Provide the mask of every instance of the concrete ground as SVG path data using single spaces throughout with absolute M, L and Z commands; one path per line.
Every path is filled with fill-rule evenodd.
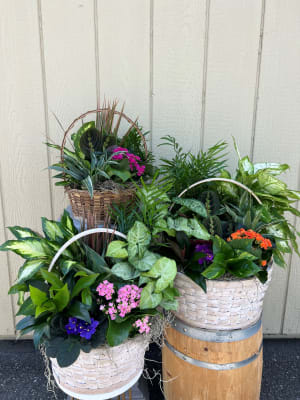
M 44 376 L 44 366 L 41 356 L 34 349 L 31 341 L 0 341 L 0 400 L 38 400 L 55 399 L 54 395 L 46 390 L 46 380 Z M 300 340 L 270 340 L 264 340 L 264 368 L 262 386 L 261 400 L 300 400 Z M 158 371 L 160 368 L 160 355 L 159 351 L 155 345 L 152 345 L 146 358 L 157 361 L 147 362 L 147 367 L 151 375 L 153 367 Z M 149 384 L 149 396 L 147 400 L 161 400 L 163 398 L 156 380 L 153 385 Z M 133 395 L 133 399 L 140 399 L 144 398 L 141 394 L 143 387 L 134 389 Z M 57 389 L 57 399 L 60 400 L 66 399 L 66 396 Z

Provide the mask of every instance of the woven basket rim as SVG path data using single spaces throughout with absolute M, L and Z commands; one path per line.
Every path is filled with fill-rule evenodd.
M 129 191 L 134 192 L 137 190 L 133 187 L 129 188 L 123 188 L 116 190 L 108 190 L 110 189 L 102 190 L 94 190 L 93 192 L 93 196 L 102 194 L 107 193 L 120 193 L 125 191 Z M 69 186 L 65 186 L 65 191 L 68 192 L 77 192 L 85 194 L 87 194 L 89 193 L 87 189 L 80 189 L 72 188 Z

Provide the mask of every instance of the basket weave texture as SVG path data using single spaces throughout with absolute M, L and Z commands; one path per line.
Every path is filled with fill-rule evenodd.
M 129 339 L 119 346 L 111 347 L 104 345 L 87 353 L 81 352 L 75 363 L 68 367 L 64 368 L 59 367 L 56 359 L 51 359 L 54 378 L 61 387 L 78 394 L 87 395 L 95 395 L 108 393 L 120 389 L 128 383 L 143 370 L 144 364 L 144 355 L 149 342 L 144 336 L 140 335 L 132 339 Z
M 263 285 L 256 277 L 242 280 L 207 280 L 207 293 L 186 275 L 178 273 L 174 282 L 174 286 L 180 291 L 180 297 L 178 298 L 179 306 L 177 312 L 173 312 L 179 319 L 191 326 L 204 329 L 223 330 L 242 329 L 252 325 L 258 321 L 261 315 L 263 306 L 263 300 L 271 280 L 272 268 L 270 268 L 268 275 L 268 281 Z
M 86 190 L 73 189 L 67 188 L 66 191 L 68 195 L 74 218 L 86 220 L 92 215 L 96 225 L 102 224 L 109 214 L 109 210 L 113 204 L 119 205 L 122 204 L 131 204 L 135 198 L 135 189 L 125 189 L 118 191 L 94 191 L 94 195 L 92 199 Z

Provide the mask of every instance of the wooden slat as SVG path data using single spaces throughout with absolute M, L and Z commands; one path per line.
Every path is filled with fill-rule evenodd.
M 266 8 L 263 47 L 257 116 L 254 152 L 254 161 L 267 161 L 286 162 L 291 165 L 291 170 L 284 177 L 289 186 L 293 188 L 297 188 L 300 147 L 299 137 L 300 115 L 299 111 L 300 97 L 300 45 L 297 39 L 300 34 L 300 3 L 296 0 L 288 2 L 282 0 L 274 2 L 266 2 Z M 265 302 L 264 315 L 264 325 L 265 333 L 274 334 L 281 334 L 288 280 L 288 272 L 276 267 L 271 286 Z M 285 333 L 299 333 L 300 325 L 293 321 L 300 312 L 296 312 L 300 299 L 299 290 L 300 276 L 295 272 L 299 259 L 294 256 L 288 298 L 288 309 L 285 322 Z M 293 331 L 297 326 L 297 332 Z
M 207 75 L 205 107 L 204 140 L 204 149 L 220 140 L 227 140 L 231 152 L 229 163 L 230 167 L 236 167 L 237 157 L 233 148 L 232 135 L 236 138 L 239 147 L 242 154 L 250 154 L 253 106 L 255 91 L 261 15 L 261 0 L 255 0 L 250 2 L 230 0 L 229 1 L 213 0 L 210 7 L 209 34 Z
M 21 2 L 13 0 L 8 2 L 1 2 L 0 11 L 1 42 L 0 47 L 0 86 L 1 98 L 0 117 L 1 135 L 3 142 L 0 150 L 3 208 L 5 212 L 5 224 L 9 226 L 18 224 L 40 230 L 40 216 L 51 217 L 48 173 L 42 170 L 47 166 L 47 155 L 45 145 L 45 125 L 44 116 L 38 21 L 36 1 L 32 0 Z M 22 262 L 21 258 L 9 255 L 12 278 L 13 281 Z M 3 329 L 11 333 L 11 308 L 7 307 L 7 312 L 1 315 Z M 1 292 L 6 293 L 8 282 L 1 279 Z
M 61 143 L 63 133 L 52 114 L 53 111 L 62 123 L 66 127 L 78 116 L 85 111 L 96 108 L 96 83 L 94 17 L 93 0 L 51 0 L 41 0 L 41 14 L 43 34 L 43 49 L 44 53 L 49 125 L 49 137 L 56 143 Z M 68 203 L 62 188 L 53 186 L 53 200 L 54 216 L 58 219 L 64 206 Z M 51 162 L 57 161 L 58 151 L 51 151 Z
M 147 131 L 149 128 L 149 124 L 150 58 L 149 41 L 150 43 L 150 0 L 134 0 L 120 1 L 116 0 L 104 1 L 98 0 L 98 30 L 100 78 L 100 96 L 102 102 L 105 98 L 109 100 L 118 99 L 120 107 L 126 101 L 124 112 L 133 119 L 139 116 L 139 122 Z
M 153 105 L 153 149 L 157 155 L 168 155 L 165 147 L 155 148 L 160 142 L 160 138 L 168 134 L 176 137 L 185 150 L 199 150 L 200 144 L 201 117 L 202 107 L 203 59 L 205 47 L 206 4 L 205 0 L 185 0 L 179 1 L 166 0 L 154 2 L 153 30 L 153 84 L 154 88 Z

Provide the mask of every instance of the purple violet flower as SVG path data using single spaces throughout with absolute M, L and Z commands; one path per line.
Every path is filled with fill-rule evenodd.
M 92 336 L 96 331 L 96 329 L 99 324 L 100 323 L 92 318 L 91 317 L 91 322 L 90 324 L 85 321 L 78 319 L 74 317 L 69 317 L 69 322 L 65 327 L 68 334 L 78 335 L 88 340 L 90 340 Z
M 211 247 L 210 243 L 206 243 L 202 244 L 197 244 L 195 247 L 195 252 L 200 252 L 205 254 L 205 256 L 200 258 L 199 257 L 198 263 L 201 265 L 203 265 L 204 261 L 209 262 L 211 262 L 212 261 L 214 257 L 212 248 Z

